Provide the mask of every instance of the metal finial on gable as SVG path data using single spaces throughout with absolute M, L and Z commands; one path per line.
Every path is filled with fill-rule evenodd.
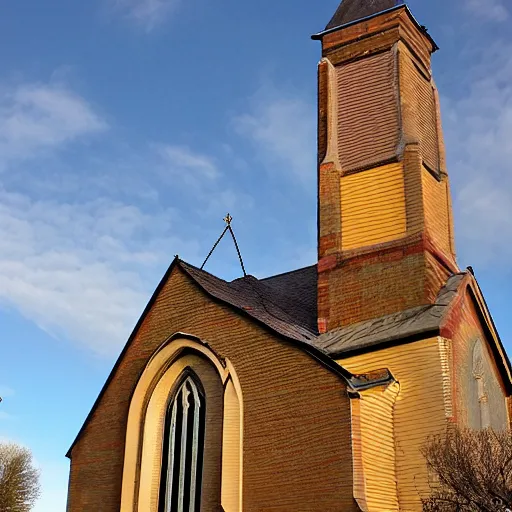
M 200 270 L 203 270 L 206 264 L 224 236 L 229 231 L 232 237 L 239 259 L 244 276 L 245 277 L 247 276 L 243 261 L 239 247 L 233 230 L 231 224 L 233 220 L 232 216 L 228 213 L 224 219 L 223 219 L 226 224 L 226 226 L 221 235 L 216 242 L 203 263 Z

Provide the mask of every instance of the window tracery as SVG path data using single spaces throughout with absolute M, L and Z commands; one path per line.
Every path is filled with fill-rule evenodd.
M 192 375 L 186 375 L 169 404 L 165 424 L 162 465 L 160 497 L 160 512 L 198 512 L 200 508 L 204 440 L 205 400 L 204 393 L 199 387 Z

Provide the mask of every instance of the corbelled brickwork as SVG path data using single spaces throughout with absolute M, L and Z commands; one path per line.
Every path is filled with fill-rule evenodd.
M 119 512 L 127 419 L 130 400 L 138 379 L 152 354 L 171 335 L 177 332 L 186 332 L 206 340 L 219 357 L 227 357 L 236 369 L 243 393 L 244 413 L 244 455 L 243 480 L 244 512 L 336 510 L 356 511 L 352 490 L 352 460 L 350 438 L 350 406 L 344 383 L 336 375 L 298 348 L 278 338 L 252 321 L 213 301 L 201 291 L 176 267 L 167 283 L 161 289 L 150 311 L 120 361 L 98 404 L 71 452 L 71 467 L 68 512 Z
M 437 92 L 431 75 L 430 60 L 435 44 L 417 24 L 405 6 L 321 35 L 323 55 L 319 68 L 319 241 L 318 324 L 322 332 L 432 302 L 450 274 L 456 270 L 449 186 L 446 170 Z

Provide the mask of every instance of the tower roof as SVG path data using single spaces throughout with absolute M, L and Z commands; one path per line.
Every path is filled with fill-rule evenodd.
M 326 27 L 326 31 L 351 22 L 371 16 L 395 7 L 404 3 L 403 0 L 342 0 L 342 1 L 333 17 Z

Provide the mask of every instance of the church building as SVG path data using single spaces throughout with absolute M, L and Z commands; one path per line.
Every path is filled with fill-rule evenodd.
M 263 279 L 247 276 L 229 283 L 176 257 L 155 291 L 68 454 L 71 461 L 67 512 L 355 512 L 420 511 L 433 483 L 420 450 L 428 436 L 443 432 L 450 423 L 473 428 L 508 429 L 511 417 L 512 369 L 472 269 L 460 270 L 456 263 L 451 200 L 437 91 L 432 77 L 431 60 L 437 44 L 404 4 L 395 0 L 343 0 L 325 30 L 313 36 L 323 48 L 318 70 L 318 258 L 314 266 Z

